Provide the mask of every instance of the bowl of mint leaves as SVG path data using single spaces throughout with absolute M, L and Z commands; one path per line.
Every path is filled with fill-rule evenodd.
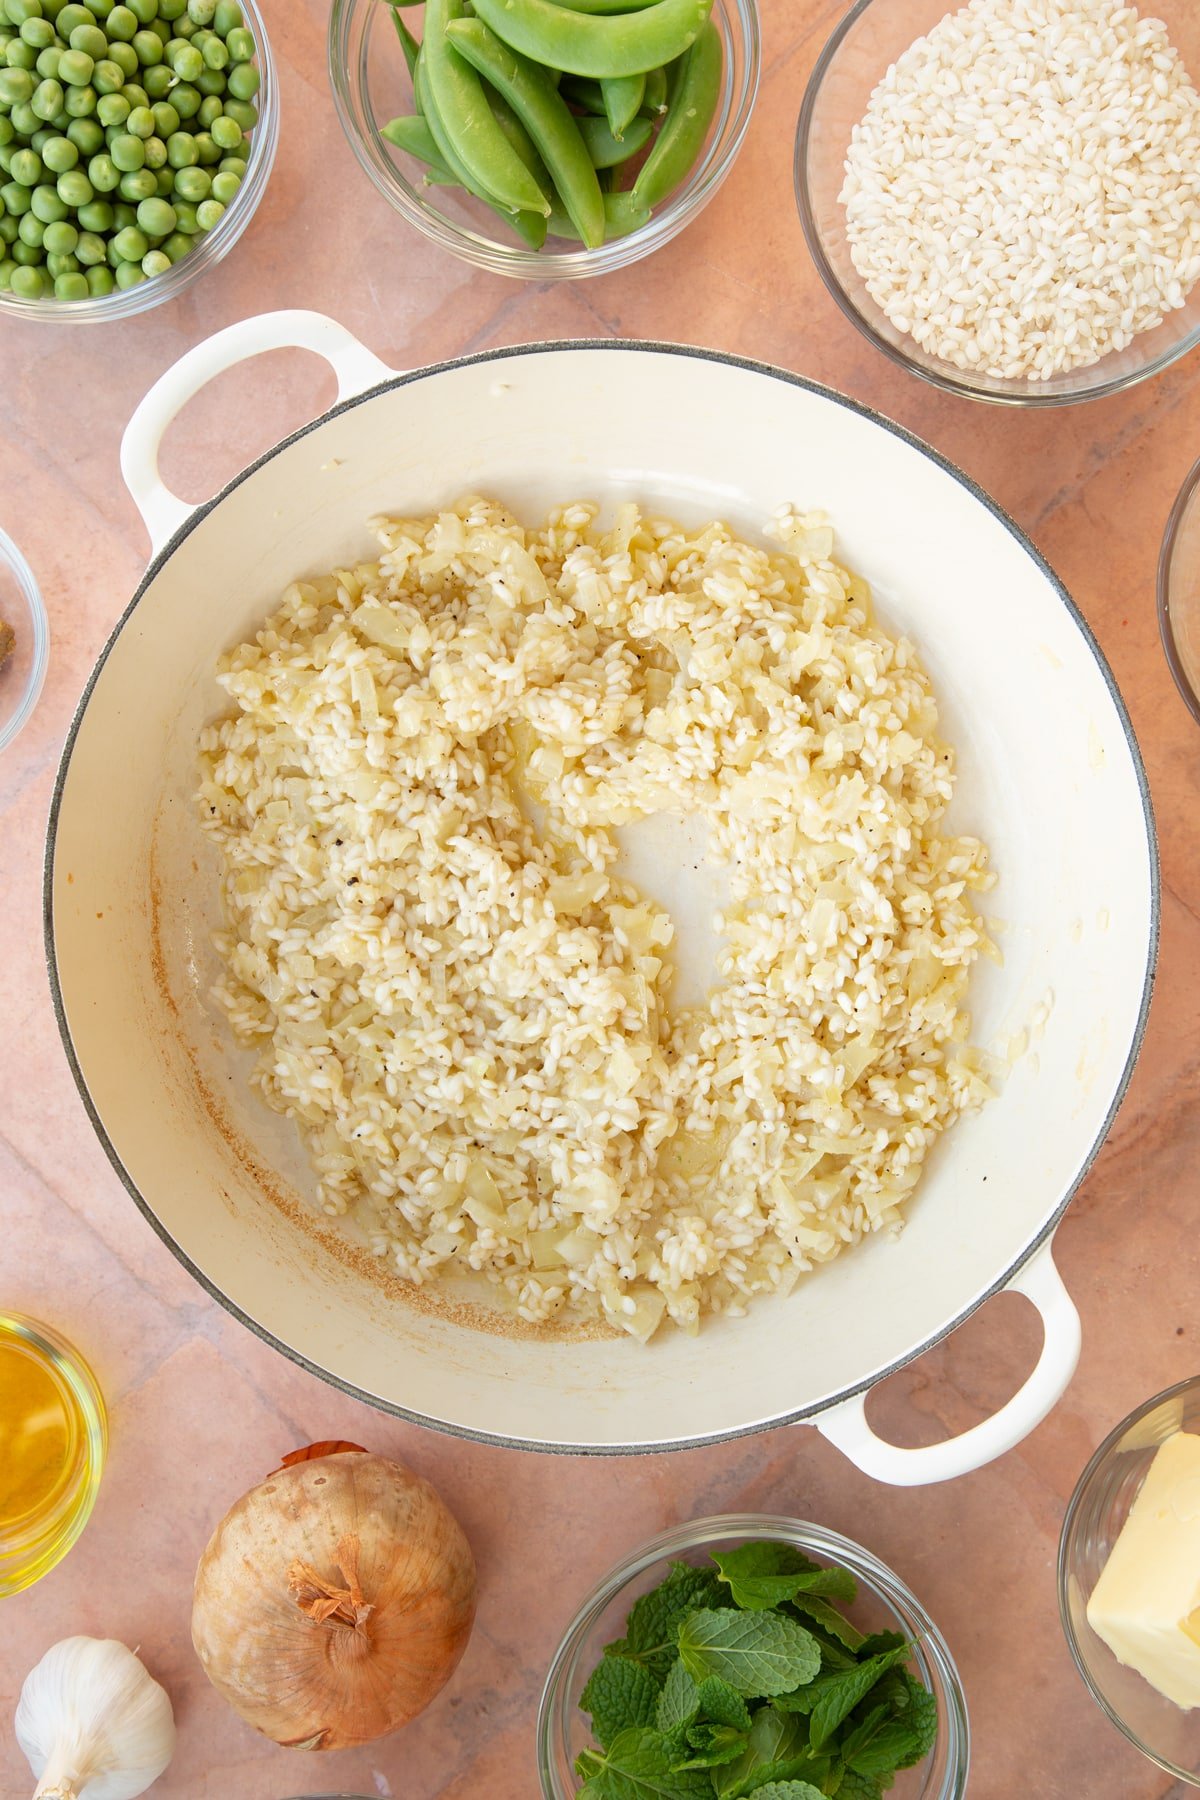
M 537 1726 L 544 1800 L 844 1800 L 957 1800 L 966 1793 L 970 1730 L 960 1680 L 941 1633 L 897 1576 L 863 1547 L 822 1527 L 780 1517 L 729 1514 L 684 1525 L 653 1539 L 619 1565 L 584 1602 L 556 1654 L 544 1690 Z

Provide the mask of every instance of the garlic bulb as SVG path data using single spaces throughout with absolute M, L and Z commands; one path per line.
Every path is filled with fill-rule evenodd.
M 175 1727 L 170 1699 L 131 1650 L 118 1641 L 78 1636 L 60 1641 L 48 1651 L 25 1679 L 14 1722 L 17 1739 L 39 1781 L 33 1800 L 132 1800 L 144 1793 L 168 1765 L 175 1747 Z

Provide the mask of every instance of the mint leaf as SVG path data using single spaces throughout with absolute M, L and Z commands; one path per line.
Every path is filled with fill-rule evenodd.
M 688 1748 L 684 1757 L 674 1762 L 675 1769 L 709 1768 L 728 1763 L 742 1754 L 746 1746 L 747 1733 L 728 1726 L 703 1721 L 687 1729 Z
M 710 1676 L 700 1683 L 698 1693 L 701 1715 L 714 1722 L 732 1726 L 739 1730 L 749 1732 L 751 1725 L 751 1715 L 744 1699 L 729 1683 L 716 1676 Z
M 721 1604 L 725 1592 L 712 1570 L 680 1562 L 672 1563 L 669 1575 L 659 1586 L 635 1602 L 626 1622 L 626 1636 L 605 1647 L 605 1656 L 619 1656 L 642 1663 L 662 1682 L 666 1677 L 675 1654 L 675 1639 L 678 1626 L 688 1613 L 698 1608 Z
M 593 1671 L 580 1696 L 580 1709 L 591 1715 L 593 1735 L 602 1746 L 608 1746 L 620 1731 L 632 1726 L 647 1726 L 655 1723 L 659 1691 L 658 1683 L 653 1674 L 640 1664 L 622 1657 L 605 1656 Z
M 690 1725 L 701 1710 L 700 1689 L 680 1660 L 676 1659 L 672 1664 L 662 1691 L 658 1696 L 654 1721 L 660 1731 L 667 1732 L 675 1727 Z
M 850 1652 L 860 1652 L 866 1641 L 860 1632 L 831 1605 L 826 1601 L 812 1594 L 801 1593 L 793 1596 L 790 1602 L 792 1609 L 804 1615 L 805 1619 L 819 1625 L 825 1633 L 837 1640 Z M 823 1667 L 826 1659 L 823 1653 Z
M 737 1761 L 713 1771 L 715 1793 L 723 1800 L 739 1800 L 756 1786 L 773 1778 L 797 1751 L 806 1750 L 804 1725 L 799 1720 L 779 1713 L 771 1706 L 764 1706 L 754 1715 L 744 1751 Z
M 772 1781 L 755 1790 L 757 1800 L 824 1800 L 821 1790 L 803 1780 Z
M 903 1673 L 903 1689 L 888 1702 L 875 1708 L 842 1739 L 839 1749 L 847 1767 L 860 1775 L 880 1779 L 889 1778 L 896 1770 L 914 1766 L 923 1760 L 937 1738 L 937 1700 L 914 1676 Z
M 795 1552 L 803 1567 L 789 1569 L 784 1565 L 793 1559 L 779 1554 L 790 1550 L 789 1546 L 749 1545 L 731 1553 L 715 1554 L 713 1558 L 737 1606 L 746 1610 L 764 1610 L 782 1605 L 802 1592 L 829 1596 L 849 1602 L 856 1598 L 856 1584 L 849 1572 L 840 1568 L 821 1568 Z
M 873 1778 L 860 1775 L 856 1771 L 845 1769 L 835 1792 L 838 1800 L 883 1800 L 884 1790 L 880 1783 Z
M 809 1737 L 811 1748 L 820 1750 L 833 1733 L 887 1672 L 907 1654 L 908 1646 L 902 1642 L 899 1646 L 865 1660 L 851 1670 L 821 1677 L 812 1682 L 808 1692 L 812 1697 Z
M 672 1770 L 661 1733 L 644 1727 L 633 1727 L 618 1734 L 604 1755 L 586 1751 L 576 1760 L 576 1772 L 585 1779 L 584 1793 L 588 1800 L 712 1800 L 711 1778 L 705 1770 Z
M 733 1609 L 704 1609 L 691 1612 L 677 1630 L 680 1659 L 697 1682 L 715 1674 L 743 1695 L 755 1697 L 781 1694 L 813 1679 L 820 1667 L 820 1650 L 810 1632 L 782 1615 L 740 1612 Z
M 754 1576 L 788 1575 L 819 1572 L 820 1566 L 790 1544 L 760 1540 L 746 1543 L 733 1551 L 714 1554 L 712 1559 L 721 1571 L 724 1580 Z
M 902 1634 L 894 1631 L 882 1631 L 871 1635 L 864 1639 L 860 1648 L 862 1654 L 868 1657 L 901 1647 L 907 1642 Z

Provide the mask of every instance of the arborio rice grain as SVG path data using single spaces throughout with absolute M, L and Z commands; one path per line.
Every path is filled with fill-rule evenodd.
M 529 531 L 496 504 L 471 497 L 438 517 L 376 521 L 380 560 L 291 586 L 259 635 L 224 658 L 219 676 L 236 709 L 202 734 L 201 816 L 223 863 L 220 1000 L 239 1039 L 258 1052 L 255 1078 L 268 1103 L 298 1121 L 312 1154 L 326 1211 L 360 1216 L 376 1251 L 412 1282 L 472 1268 L 499 1285 L 524 1319 L 596 1313 L 645 1339 L 667 1315 L 692 1330 L 705 1312 L 741 1312 L 752 1294 L 780 1292 L 866 1233 L 896 1226 L 934 1138 L 990 1092 L 961 1004 L 972 963 L 989 946 L 970 895 L 989 884 L 982 844 L 939 832 L 954 781 L 928 681 L 911 646 L 872 623 L 868 589 L 833 561 L 833 534 L 823 517 L 783 510 L 769 526 L 777 551 L 742 543 L 718 522 L 691 532 L 625 504 L 604 530 L 592 504 L 569 504 Z M 716 988 L 706 1006 L 671 1008 L 672 923 L 662 906 L 615 875 L 619 827 L 662 809 L 700 810 L 730 886 Z
M 871 295 L 893 324 L 929 353 L 965 371 L 1003 378 L 1045 378 L 1094 363 L 1183 306 L 1200 273 L 1200 99 L 1161 22 L 1111 0 L 974 0 L 912 44 L 881 80 L 852 136 L 842 194 L 851 256 Z

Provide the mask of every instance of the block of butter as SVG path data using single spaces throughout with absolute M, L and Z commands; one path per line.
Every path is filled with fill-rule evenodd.
M 1200 1436 L 1177 1430 L 1159 1448 L 1087 1605 L 1088 1622 L 1121 1663 L 1134 1669 L 1171 1702 L 1186 1710 L 1200 1706 Z

